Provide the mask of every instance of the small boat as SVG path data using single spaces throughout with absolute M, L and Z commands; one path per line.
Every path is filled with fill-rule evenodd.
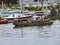
M 0 19 L 0 24 L 5 24 L 9 22 L 6 20 Z

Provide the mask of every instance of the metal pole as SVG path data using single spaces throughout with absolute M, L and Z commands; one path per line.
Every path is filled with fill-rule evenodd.
M 42 12 L 43 10 L 43 0 L 42 0 L 41 5 L 42 3 Z
M 39 0 L 38 1 L 38 7 L 39 5 Z
M 22 0 L 20 0 L 21 11 L 22 13 Z

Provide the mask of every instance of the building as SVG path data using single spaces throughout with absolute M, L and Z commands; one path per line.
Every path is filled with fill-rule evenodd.
M 42 0 L 20 0 L 20 5 L 22 2 L 22 5 L 33 5 L 37 6 L 42 4 Z M 43 3 L 43 4 L 47 4 L 48 0 L 44 0 Z
M 23 6 L 23 10 L 25 6 L 27 6 L 32 5 L 36 7 L 36 6 L 45 7 L 55 5 L 57 5 L 57 3 L 60 3 L 60 0 L 20 0 L 18 1 L 21 6 L 22 8 Z
M 38 5 L 37 6 L 42 4 L 42 0 L 20 0 L 20 2 L 24 5 L 36 5 L 34 6 Z M 43 4 L 45 7 L 45 4 L 50 3 L 60 3 L 60 0 L 43 0 Z

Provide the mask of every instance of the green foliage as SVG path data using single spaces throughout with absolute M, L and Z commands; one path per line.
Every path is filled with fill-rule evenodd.
M 34 0 L 34 2 L 37 2 L 39 0 Z
M 52 9 L 50 14 L 52 15 L 50 16 L 53 16 L 57 14 L 56 10 L 54 8 Z
M 54 23 L 50 21 L 52 20 L 48 21 L 36 21 L 24 23 L 25 22 L 16 22 L 12 23 L 17 27 L 21 27 L 30 26 L 38 26 L 49 25 L 53 24 Z
M 8 3 L 7 6 L 11 8 L 14 6 L 16 6 L 16 4 L 10 3 Z
M 34 9 L 37 11 L 41 10 L 42 8 L 39 6 L 38 6 Z
M 9 2 L 8 7 L 12 8 L 13 4 L 11 2 L 10 4 Z
M 31 5 L 29 7 L 25 7 L 25 9 L 31 11 L 35 9 L 35 7 Z
M 27 7 L 25 7 L 25 9 L 31 11 L 29 10 L 33 10 L 40 11 L 42 8 L 39 6 L 35 7 L 31 5 Z
M 54 20 L 59 19 L 60 21 L 60 15 L 51 16 L 50 14 L 49 18 L 52 20 Z

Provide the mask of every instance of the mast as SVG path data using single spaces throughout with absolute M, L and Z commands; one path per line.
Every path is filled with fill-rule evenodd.
M 42 0 L 41 5 L 42 3 L 42 12 L 43 10 L 43 0 Z
M 20 0 L 20 3 L 21 11 L 22 13 L 22 0 Z
M 38 1 L 38 7 L 39 5 L 39 0 Z
M 2 11 L 3 9 L 3 0 L 2 2 Z

